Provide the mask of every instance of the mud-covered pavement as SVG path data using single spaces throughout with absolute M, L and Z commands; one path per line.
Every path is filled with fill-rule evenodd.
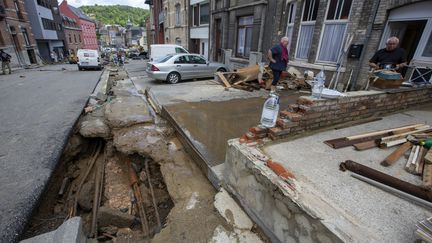
M 41 201 L 41 205 L 35 214 L 23 239 L 56 229 L 63 221 L 75 215 L 82 216 L 86 236 L 101 241 L 123 242 L 127 241 L 142 242 L 151 238 L 153 242 L 225 242 L 229 241 L 244 242 L 261 242 L 260 237 L 252 232 L 253 224 L 247 216 L 241 215 L 249 223 L 244 226 L 238 226 L 233 218 L 238 213 L 225 209 L 220 215 L 214 204 L 217 191 L 210 183 L 176 137 L 172 128 L 152 111 L 123 70 L 110 74 L 107 96 L 98 94 L 98 98 L 90 99 L 88 113 L 82 117 L 63 155 L 61 164 L 53 178 L 45 197 Z M 94 156 L 97 146 L 101 147 L 99 155 Z M 134 185 L 131 173 L 136 175 L 136 188 Z M 143 200 L 141 200 L 135 189 L 139 190 Z M 145 232 L 144 222 L 149 230 Z M 98 180 L 103 183 L 98 187 Z M 97 197 L 99 189 L 101 197 Z M 102 169 L 102 176 L 98 176 Z

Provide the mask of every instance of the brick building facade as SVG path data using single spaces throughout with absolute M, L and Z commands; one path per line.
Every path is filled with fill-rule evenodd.
M 66 0 L 63 0 L 59 7 L 61 13 L 66 16 L 75 20 L 82 30 L 81 35 L 83 43 L 83 48 L 87 49 L 91 49 L 98 50 L 98 43 L 96 33 L 96 25 L 94 21 L 87 16 L 79 9 L 69 5 Z
M 0 48 L 12 56 L 11 63 L 11 67 L 24 67 L 32 64 L 36 64 L 40 62 L 38 55 L 37 47 L 35 39 L 33 35 L 32 30 L 24 5 L 24 1 L 20 0 L 0 0 Z
M 385 46 L 385 40 L 392 35 L 398 36 L 400 40 L 400 46 L 406 49 L 410 65 L 417 67 L 432 67 L 432 39 L 431 35 L 432 25 L 432 1 L 410 0 L 311 0 L 289 1 L 278 0 L 272 1 L 239 1 L 217 0 L 211 2 L 210 59 L 217 61 L 222 61 L 234 68 L 268 61 L 266 57 L 267 50 L 284 36 L 288 36 L 290 40 L 289 48 L 290 64 L 302 71 L 311 70 L 316 73 L 323 67 L 327 77 L 327 86 L 331 79 L 335 80 L 339 70 L 338 89 L 342 90 L 351 76 L 351 89 L 362 89 L 366 84 L 369 70 L 368 61 L 377 50 Z M 405 72 L 405 77 L 409 79 L 413 71 L 412 67 Z
M 82 31 L 80 27 L 75 20 L 66 16 L 62 15 L 63 23 L 63 27 L 65 35 L 65 42 L 68 55 L 72 54 L 76 54 L 78 49 L 82 49 L 83 48 L 83 44 L 81 36 L 82 36 Z

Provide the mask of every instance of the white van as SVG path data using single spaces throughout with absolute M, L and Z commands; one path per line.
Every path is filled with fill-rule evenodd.
M 154 61 L 161 57 L 163 57 L 169 54 L 184 53 L 189 53 L 187 50 L 182 47 L 178 45 L 170 44 L 152 44 L 154 45 L 150 45 L 150 62 Z
M 101 70 L 102 66 L 100 60 L 99 54 L 97 50 L 85 49 L 79 49 L 77 52 L 77 62 L 78 68 L 80 71 L 84 69 L 96 69 Z

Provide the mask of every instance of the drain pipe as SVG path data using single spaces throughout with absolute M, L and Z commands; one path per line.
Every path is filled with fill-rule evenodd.
M 259 39 L 257 52 L 261 52 L 262 50 L 262 46 L 263 40 L 262 42 L 263 37 L 263 33 L 266 19 L 265 16 L 266 18 L 265 10 L 266 12 L 267 4 L 266 7 L 263 7 L 261 13 L 261 19 L 260 34 Z
M 370 40 L 372 31 L 372 27 L 375 21 L 375 20 L 378 10 L 381 0 L 376 0 L 378 1 L 373 1 L 373 5 L 372 9 L 373 15 L 370 16 L 369 23 L 370 23 L 367 28 L 367 33 L 365 38 L 364 47 L 366 48 Z M 360 57 L 359 62 L 359 66 L 355 72 L 354 72 L 352 81 L 353 81 L 350 91 L 354 91 L 357 84 L 358 77 L 360 73 L 361 69 L 361 66 L 364 60 L 366 51 L 367 50 L 363 50 Z

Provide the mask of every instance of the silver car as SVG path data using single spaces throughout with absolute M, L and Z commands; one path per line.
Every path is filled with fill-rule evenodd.
M 196 54 L 182 53 L 184 54 L 171 54 L 163 57 L 156 61 L 147 63 L 146 71 L 148 74 L 148 76 L 156 80 L 165 80 L 169 83 L 173 84 L 178 82 L 182 80 L 189 79 L 209 77 L 213 77 L 214 73 L 218 71 L 225 72 L 229 70 L 224 64 L 220 63 L 212 63 L 206 60 L 203 56 Z

